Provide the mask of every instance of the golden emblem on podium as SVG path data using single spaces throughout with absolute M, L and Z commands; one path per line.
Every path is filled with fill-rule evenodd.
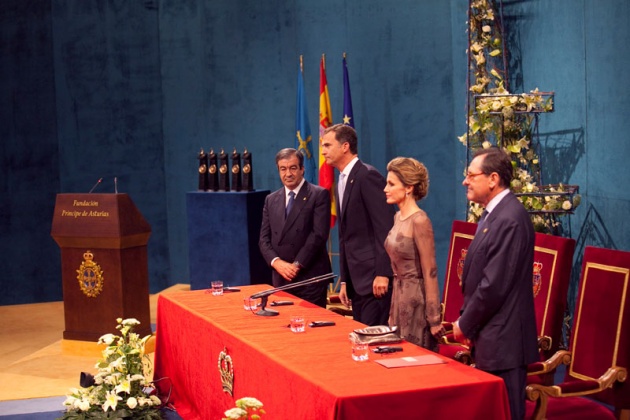
M 95 297 L 99 295 L 103 288 L 103 273 L 99 265 L 95 262 L 93 260 L 94 255 L 88 250 L 83 254 L 84 260 L 77 271 L 78 275 L 77 277 L 81 289 L 84 294 L 89 297 Z
M 251 166 L 249 164 L 245 164 L 243 167 L 243 173 L 247 174 L 250 173 L 251 169 Z
M 234 381 L 233 366 L 231 356 L 227 354 L 227 349 L 228 348 L 224 347 L 223 351 L 220 352 L 218 362 L 218 368 L 221 378 L 223 391 L 227 393 L 231 396 L 233 396 L 233 385 Z
M 206 173 L 206 166 L 207 165 L 203 164 L 199 166 L 199 173 L 202 174 Z
M 227 165 L 223 164 L 224 165 L 221 165 L 219 169 L 220 173 L 224 174 L 227 173 Z

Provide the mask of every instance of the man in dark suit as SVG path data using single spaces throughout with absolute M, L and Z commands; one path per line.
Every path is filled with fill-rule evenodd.
M 525 414 L 526 366 L 538 359 L 536 322 L 534 307 L 532 279 L 534 244 L 534 230 L 529 216 L 522 204 L 509 190 L 512 174 L 512 166 L 509 156 L 496 146 L 478 151 L 470 164 L 463 185 L 467 187 L 467 199 L 485 207 L 475 236 L 468 250 L 464 265 L 462 281 L 464 301 L 459 320 L 454 323 L 453 330 L 456 339 L 471 345 L 476 367 L 503 378 L 507 388 L 512 419 L 523 419 Z
M 308 183 L 304 178 L 304 156 L 300 151 L 290 148 L 279 150 L 276 156 L 276 162 L 281 180 L 284 186 L 266 197 L 259 240 L 259 247 L 265 261 L 273 268 L 272 273 L 273 286 L 278 287 L 332 272 L 326 245 L 329 234 L 331 199 L 328 191 L 318 186 Z M 323 281 L 306 286 L 291 289 L 290 293 L 322 307 L 326 307 L 326 301 L 328 282 Z
M 322 154 L 328 164 L 338 169 L 340 173 L 335 195 L 337 206 L 337 218 L 339 238 L 341 288 L 339 296 L 342 303 L 349 308 L 351 303 L 354 319 L 368 325 L 387 325 L 391 299 L 391 291 L 390 280 L 393 276 L 390 260 L 384 248 L 384 242 L 393 224 L 395 209 L 386 203 L 384 189 L 386 182 L 384 178 L 375 168 L 360 161 L 357 155 L 357 136 L 355 130 L 348 125 L 338 124 L 326 129 L 321 140 Z

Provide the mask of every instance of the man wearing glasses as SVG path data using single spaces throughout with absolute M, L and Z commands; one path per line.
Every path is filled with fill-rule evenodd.
M 259 248 L 265 260 L 272 268 L 273 287 L 278 287 L 308 279 L 313 277 L 330 273 L 332 269 L 326 246 L 329 234 L 331 201 L 329 192 L 321 187 L 308 183 L 304 178 L 304 155 L 294 148 L 286 148 L 279 151 L 276 156 L 276 162 L 283 187 L 267 196 L 265 200 L 259 243 Z M 326 307 L 327 282 L 319 282 L 310 285 L 291 289 L 291 293 L 303 299 L 322 307 Z
M 464 301 L 459 320 L 453 324 L 454 339 L 472 346 L 472 355 L 478 368 L 503 378 L 507 388 L 512 419 L 523 419 L 525 414 L 525 400 L 526 366 L 538 359 L 537 336 L 532 281 L 534 246 L 534 232 L 531 219 L 521 203 L 509 190 L 512 174 L 512 165 L 509 156 L 496 146 L 478 151 L 471 162 L 463 184 L 467 189 L 467 199 L 482 205 L 485 209 L 479 222 L 477 232 L 468 250 L 463 269 L 462 286 Z

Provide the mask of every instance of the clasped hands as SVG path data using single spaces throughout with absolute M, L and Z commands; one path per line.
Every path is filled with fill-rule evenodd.
M 300 269 L 300 267 L 296 264 L 287 262 L 279 258 L 273 262 L 272 266 L 284 279 L 288 281 L 292 281 L 297 275 Z

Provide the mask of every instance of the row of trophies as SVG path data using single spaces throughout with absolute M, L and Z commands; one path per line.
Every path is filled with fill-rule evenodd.
M 241 156 L 235 148 L 231 156 L 231 180 L 228 172 L 229 158 L 222 148 L 218 156 L 211 147 L 209 154 L 205 152 L 201 149 L 198 156 L 199 164 L 199 182 L 198 189 L 201 191 L 253 191 L 252 155 L 245 147 L 243 154 L 243 164 L 241 168 Z

